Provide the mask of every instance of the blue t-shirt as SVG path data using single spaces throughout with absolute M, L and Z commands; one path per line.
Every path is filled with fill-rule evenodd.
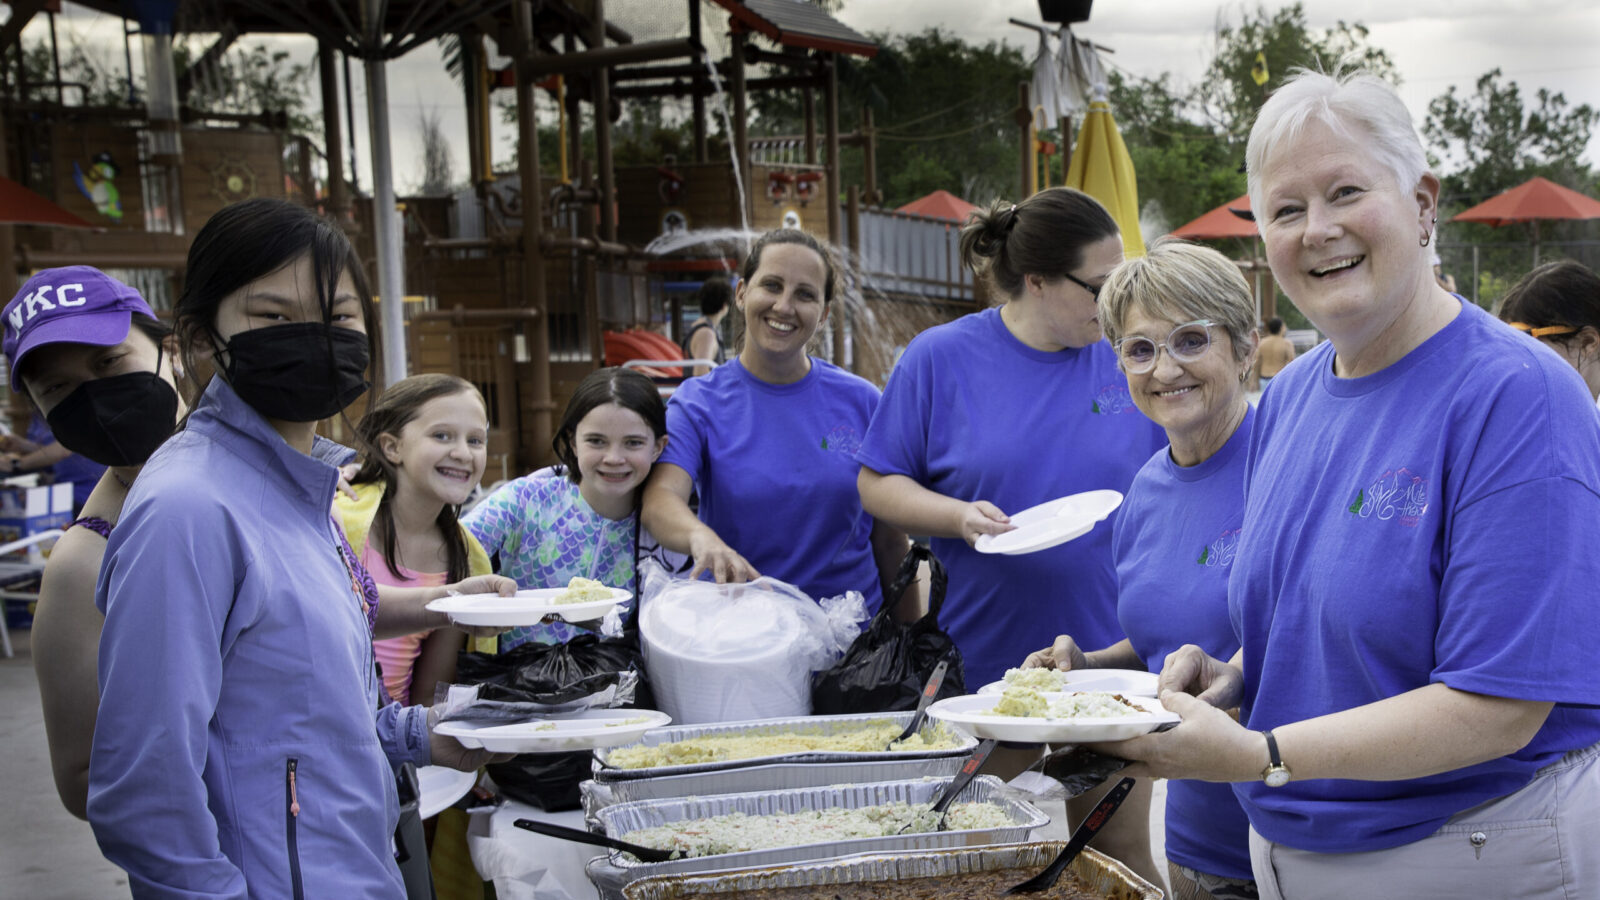
M 1228 661 L 1240 647 L 1228 614 L 1228 580 L 1239 541 L 1244 505 L 1244 469 L 1255 412 L 1251 407 L 1233 435 L 1213 456 L 1190 468 L 1176 465 L 1164 447 L 1143 466 L 1129 489 L 1113 532 L 1113 552 L 1118 580 L 1118 617 L 1133 647 L 1150 671 L 1159 673 L 1168 654 L 1192 642 L 1214 657 Z M 1204 873 L 1238 879 L 1252 879 L 1248 842 L 1248 821 L 1229 784 L 1186 780 L 1169 780 L 1166 811 L 1166 855 L 1170 860 Z
M 1099 489 L 1126 491 L 1140 467 L 1166 441 L 1164 433 L 1135 408 L 1111 347 L 1104 340 L 1083 348 L 1049 352 L 1031 349 L 1011 334 L 994 308 L 922 332 L 912 341 L 892 373 L 857 460 L 877 473 L 904 475 L 935 492 L 964 501 L 987 500 L 1009 514 L 1070 494 Z M 968 683 L 974 686 L 995 680 L 1059 634 L 1071 634 L 1084 646 L 1101 647 L 1123 639 L 1116 617 L 1116 577 L 1111 558 L 1110 522 L 1058 547 L 1026 555 L 991 555 L 977 552 L 959 538 L 933 538 L 930 546 L 949 571 L 949 590 L 940 620 L 962 651 Z
M 658 462 L 677 465 L 694 480 L 699 496 L 699 518 L 762 574 L 790 583 L 817 600 L 855 590 L 865 597 L 869 612 L 879 608 L 882 591 L 870 540 L 874 520 L 863 511 L 856 485 L 859 468 L 853 458 L 879 399 L 879 390 L 870 383 L 821 359 L 811 358 L 811 370 L 798 382 L 782 385 L 770 384 L 751 375 L 737 359 L 684 383 L 671 397 L 667 406 L 668 444 Z
M 1230 582 L 1230 611 L 1244 648 L 1244 723 L 1258 730 L 1358 707 L 1436 682 L 1468 692 L 1558 704 L 1528 746 L 1510 755 L 1452 772 L 1404 781 L 1307 780 L 1274 789 L 1255 781 L 1234 786 L 1255 829 L 1272 841 L 1314 852 L 1365 852 L 1409 843 L 1435 831 L 1449 816 L 1524 787 L 1538 768 L 1600 740 L 1600 708 L 1600 683 L 1593 663 L 1600 640 L 1600 556 L 1593 549 L 1594 528 L 1600 520 L 1600 420 L 1579 376 L 1552 352 L 1465 302 L 1458 317 L 1398 362 L 1368 377 L 1336 379 L 1331 344 L 1323 344 L 1285 369 L 1262 401 L 1247 466 L 1243 540 Z

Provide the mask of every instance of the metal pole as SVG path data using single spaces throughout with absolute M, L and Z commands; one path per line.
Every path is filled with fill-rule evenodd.
M 876 140 L 874 116 L 872 108 L 864 106 L 862 113 L 862 122 L 860 130 L 862 141 L 865 191 L 864 195 L 866 203 L 877 206 L 881 204 L 881 197 L 878 190 L 876 164 Z
M 831 55 L 828 60 L 824 100 L 827 155 L 826 191 L 821 198 L 826 205 L 828 234 L 828 240 L 832 246 L 839 247 L 843 238 L 839 195 L 841 174 L 839 131 L 839 111 L 837 55 Z M 847 343 L 848 305 L 840 304 L 833 317 L 833 364 L 843 367 L 848 364 Z
M 323 41 L 318 43 L 318 62 L 325 134 L 325 143 L 328 171 L 328 204 L 331 215 L 342 227 L 349 219 L 349 203 L 344 177 L 344 153 L 341 129 L 338 90 L 338 77 L 335 67 L 335 50 L 331 43 Z
M 615 242 L 617 238 L 610 112 L 611 108 L 610 77 L 608 68 L 598 67 L 590 72 L 592 98 L 594 107 L 594 126 L 600 198 L 600 235 L 604 241 Z M 595 50 L 603 49 L 605 36 L 604 0 L 592 0 L 591 45 Z
M 375 57 L 364 60 L 374 187 L 373 198 L 374 243 L 377 260 L 381 329 L 384 341 L 383 379 L 378 389 L 405 379 L 407 371 L 407 349 L 405 343 L 403 249 L 394 193 L 385 62 Z M 382 0 L 363 0 L 361 8 L 369 50 L 381 39 L 382 22 L 377 19 Z
M 705 61 L 709 58 L 709 54 L 703 54 L 696 67 L 698 71 L 692 78 L 696 90 L 692 96 L 692 114 L 695 161 L 699 163 L 709 162 L 705 95 L 699 90 L 705 83 Z M 700 0 L 687 0 L 688 4 L 690 41 L 703 47 Z
M 524 304 L 541 313 L 547 312 L 543 253 L 540 240 L 544 217 L 536 109 L 536 86 L 526 61 L 536 53 L 533 25 L 534 0 L 513 0 L 513 41 L 518 57 L 515 89 L 518 114 L 518 161 L 523 211 L 521 237 L 522 250 L 521 291 Z M 531 448 L 537 460 L 545 460 L 550 454 L 553 406 L 551 392 L 548 315 L 540 314 L 525 325 L 525 338 L 530 358 L 528 383 L 531 395 L 525 407 L 529 417 Z M 597 323 L 590 322 L 589 328 L 598 328 Z
M 354 104 L 350 62 L 348 54 L 341 54 L 343 67 L 345 94 L 345 109 L 347 120 L 348 155 L 350 174 L 350 186 L 353 193 L 360 194 L 356 146 Z
M 802 98 L 804 129 L 804 159 L 807 164 L 815 165 L 818 161 L 818 150 L 816 130 L 815 92 L 813 88 L 807 87 L 802 90 Z
M 1473 271 L 1473 286 L 1472 291 L 1473 300 L 1475 305 L 1479 304 L 1480 261 L 1480 248 L 1478 244 L 1474 243 L 1472 247 Z
M 1034 193 L 1030 188 L 1033 172 L 1032 144 L 1033 140 L 1033 115 L 1030 103 L 1030 85 L 1026 82 L 1020 82 L 1018 91 L 1019 105 L 1015 113 L 1015 120 L 1020 129 L 1020 173 L 1018 202 L 1025 199 Z
M 741 222 L 747 223 L 753 215 L 753 195 L 756 189 L 750 170 L 750 162 L 747 135 L 747 103 L 744 52 L 746 44 L 746 36 L 742 28 L 733 31 L 729 59 L 733 107 L 730 155 L 734 163 L 734 179 L 744 179 L 749 187 L 744 193 L 745 208 L 740 215 Z

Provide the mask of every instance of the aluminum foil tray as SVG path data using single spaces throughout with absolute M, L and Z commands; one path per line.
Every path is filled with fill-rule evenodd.
M 937 832 L 854 839 L 641 864 L 617 850 L 591 863 L 590 876 L 598 881 L 595 863 L 622 874 L 621 883 L 654 874 L 697 872 L 823 859 L 857 853 L 989 845 L 1025 841 L 1032 830 L 1050 823 L 1049 817 L 1025 801 L 1000 796 L 1003 783 L 996 777 L 979 775 L 956 802 L 992 802 L 1004 808 L 1013 824 L 1008 827 Z M 639 801 L 613 806 L 599 811 L 597 817 L 607 836 L 619 837 L 633 830 L 738 811 L 755 815 L 834 807 L 863 808 L 897 802 L 932 803 L 950 779 L 937 778 L 678 799 Z
M 607 761 L 614 748 L 595 751 L 594 779 L 606 783 L 708 772 L 717 772 L 779 762 L 811 764 L 968 757 L 977 744 L 977 740 L 955 731 L 959 745 L 950 749 L 900 752 L 879 751 L 863 753 L 821 752 L 778 755 L 735 760 L 641 769 L 621 769 L 610 766 Z M 713 734 L 777 732 L 800 728 L 815 729 L 827 734 L 859 727 L 865 723 L 884 720 L 896 721 L 902 728 L 910 723 L 913 711 L 900 711 L 833 716 L 792 717 L 661 728 L 650 731 L 639 741 L 625 746 L 654 746 Z M 925 734 L 940 725 L 928 720 L 920 731 Z
M 965 762 L 965 756 L 922 756 L 914 759 L 835 763 L 779 763 L 689 774 L 603 782 L 595 780 L 583 782 L 582 789 L 585 810 L 592 815 L 600 809 L 619 803 L 644 800 L 818 787 L 920 778 L 953 776 Z
M 761 889 L 898 881 L 927 877 L 950 878 L 961 874 L 1019 867 L 1042 870 L 1061 850 L 1063 843 L 1052 842 L 993 847 L 885 854 L 863 854 L 835 860 L 703 874 L 654 875 L 634 881 L 612 893 L 601 891 L 606 900 L 682 900 L 693 897 L 738 896 Z M 1161 900 L 1162 891 L 1135 875 L 1125 865 L 1090 848 L 1085 849 L 1069 868 L 1108 900 Z M 1040 894 L 1046 900 L 1052 895 Z

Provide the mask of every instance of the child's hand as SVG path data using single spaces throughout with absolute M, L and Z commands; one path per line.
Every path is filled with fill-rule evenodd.
M 338 467 L 339 477 L 337 484 L 337 490 L 344 493 L 352 500 L 358 499 L 357 493 L 352 485 L 351 481 L 361 469 L 360 463 L 350 463 L 343 466 Z

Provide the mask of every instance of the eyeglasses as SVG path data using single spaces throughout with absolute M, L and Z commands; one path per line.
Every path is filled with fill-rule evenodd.
M 1210 320 L 1198 320 L 1175 327 L 1165 341 L 1158 343 L 1147 337 L 1131 336 L 1118 341 L 1115 347 L 1121 365 L 1127 373 L 1138 375 L 1147 373 L 1155 367 L 1160 350 L 1163 346 L 1172 360 L 1179 363 L 1192 363 L 1204 356 L 1211 345 L 1209 330 L 1215 323 Z
M 1078 285 L 1087 291 L 1097 300 L 1102 286 L 1093 285 L 1089 284 L 1068 272 L 1062 274 L 1067 279 Z
M 1519 322 L 1509 322 L 1509 326 L 1517 330 L 1525 332 L 1536 338 L 1573 333 L 1577 332 L 1579 328 L 1563 325 L 1557 325 L 1541 327 L 1535 327 L 1527 323 Z

